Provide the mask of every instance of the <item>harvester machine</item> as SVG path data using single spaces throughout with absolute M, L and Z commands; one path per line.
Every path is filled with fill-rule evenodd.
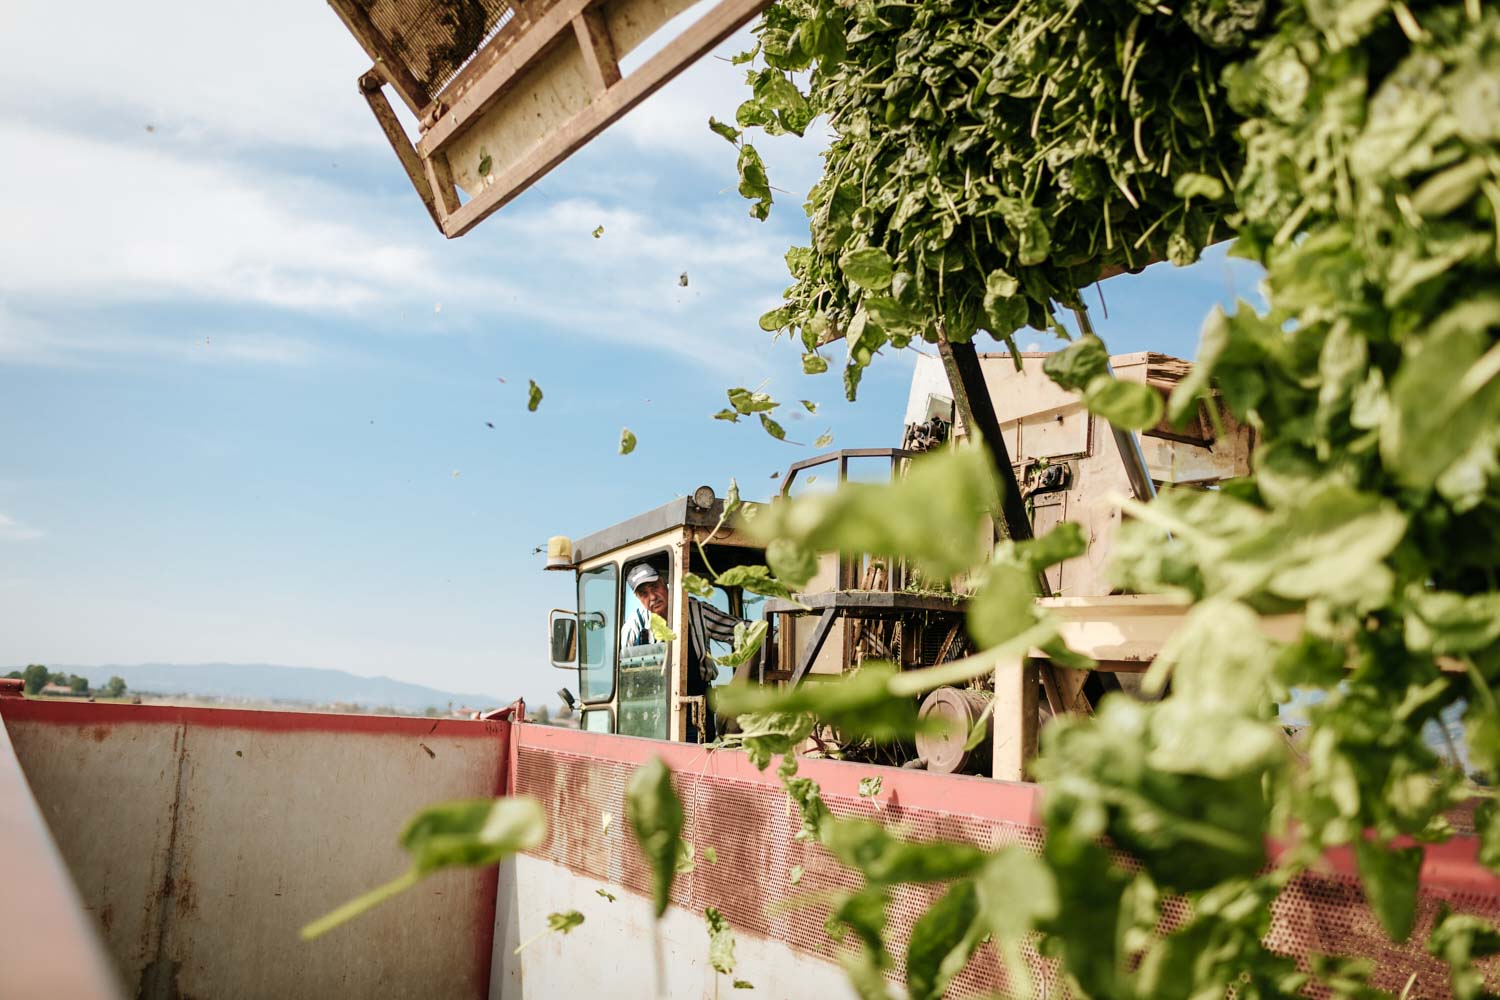
M 552 665 L 575 672 L 582 729 L 703 744 L 732 733 L 732 720 L 715 717 L 710 691 L 735 679 L 772 686 L 816 683 L 850 673 L 869 660 L 891 661 L 908 670 L 950 662 L 971 652 L 961 583 L 917 579 L 901 561 L 861 554 L 821 553 L 816 575 L 794 599 L 760 597 L 737 585 L 715 585 L 704 601 L 734 618 L 768 622 L 761 654 L 733 668 L 705 661 L 693 646 L 689 575 L 710 581 L 734 567 L 764 563 L 764 552 L 739 518 L 724 518 L 725 501 L 707 487 L 582 539 L 554 538 L 547 567 L 577 574 L 577 607 L 551 612 Z M 1113 593 L 1104 569 L 1121 516 L 1117 498 L 1154 490 L 1157 484 L 1203 488 L 1248 472 L 1253 432 L 1224 412 L 1175 429 L 1164 422 L 1141 435 L 1119 435 L 1041 371 L 1044 353 L 979 355 L 981 370 L 1029 527 L 1041 533 L 1066 520 L 1080 525 L 1088 550 L 1048 571 L 1043 601 L 1062 621 L 1071 646 L 1099 662 L 1096 670 L 1059 669 L 1038 652 L 965 689 L 942 687 L 926 696 L 920 712 L 949 724 L 931 726 L 915 743 L 878 747 L 841 745 L 835 733 L 818 740 L 844 756 L 931 770 L 1021 779 L 1040 726 L 1054 714 L 1089 711 L 1107 690 L 1138 692 L 1138 681 L 1181 610 L 1159 598 Z M 841 449 L 796 462 L 781 476 L 778 501 L 850 481 L 872 482 L 901 477 L 916 456 L 971 437 L 970 425 L 955 410 L 953 389 L 939 358 L 923 355 L 914 370 L 900 448 Z M 626 645 L 628 625 L 645 611 L 627 581 L 644 566 L 666 583 L 671 603 L 662 636 Z M 1117 377 L 1143 382 L 1166 393 L 1192 366 L 1163 354 L 1135 353 L 1112 358 Z M 721 658 L 730 650 L 725 641 L 709 641 L 701 652 Z M 967 739 L 977 726 L 986 733 L 981 741 Z

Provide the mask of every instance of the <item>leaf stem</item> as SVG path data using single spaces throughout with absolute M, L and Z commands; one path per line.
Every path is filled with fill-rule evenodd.
M 412 868 L 400 876 L 361 895 L 343 904 L 324 916 L 305 925 L 299 933 L 303 941 L 310 941 L 351 920 L 392 897 L 414 886 L 423 878 L 423 874 Z

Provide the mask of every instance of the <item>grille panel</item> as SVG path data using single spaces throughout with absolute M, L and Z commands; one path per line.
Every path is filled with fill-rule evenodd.
M 671 902 L 697 914 L 710 904 L 722 911 L 736 932 L 776 940 L 800 952 L 835 961 L 841 947 L 824 931 L 827 904 L 806 901 L 830 890 L 857 890 L 862 881 L 820 848 L 792 839 L 801 824 L 794 805 L 783 793 L 772 769 L 756 780 L 702 773 L 679 763 L 673 777 L 686 814 L 684 837 L 695 846 L 695 870 L 677 876 Z M 1423 889 L 1415 933 L 1406 944 L 1389 943 L 1366 904 L 1356 879 L 1337 874 L 1314 874 L 1297 879 L 1275 902 L 1268 945 L 1285 954 L 1363 955 L 1375 960 L 1374 984 L 1397 993 L 1416 975 L 1410 996 L 1449 997 L 1446 967 L 1421 947 L 1441 905 L 1500 921 L 1500 895 Z M 547 840 L 531 854 L 576 872 L 650 896 L 650 870 L 634 846 L 624 815 L 623 791 L 636 762 L 595 754 L 576 754 L 552 748 L 521 746 L 518 751 L 517 790 L 542 800 L 553 819 Z M 952 810 L 914 808 L 825 792 L 825 801 L 834 815 L 883 819 L 911 839 L 964 841 L 990 849 L 1014 843 L 1036 854 L 1042 847 L 1042 829 Z M 904 950 L 914 923 L 942 892 L 941 886 L 901 886 L 893 895 L 886 936 L 896 962 L 892 975 L 904 977 Z M 984 943 L 950 987 L 949 997 L 987 997 L 1009 987 L 995 949 Z M 1055 998 L 1069 995 L 1053 964 L 1028 947 L 1024 950 L 1033 978 L 1033 996 Z M 1170 899 L 1164 908 L 1165 927 L 1187 919 L 1187 905 Z M 705 846 L 715 848 L 718 861 L 712 866 L 702 857 Z M 805 872 L 797 886 L 791 883 L 791 870 L 800 864 Z M 606 831 L 601 818 L 606 812 L 612 817 Z

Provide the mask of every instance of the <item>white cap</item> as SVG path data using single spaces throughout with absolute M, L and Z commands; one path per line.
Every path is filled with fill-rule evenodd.
M 645 584 L 659 581 L 660 577 L 656 570 L 650 565 L 646 563 L 641 563 L 631 569 L 627 576 L 627 584 L 632 593 Z

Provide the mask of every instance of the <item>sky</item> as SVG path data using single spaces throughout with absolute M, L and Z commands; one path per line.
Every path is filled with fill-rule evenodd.
M 354 85 L 370 62 L 327 5 L 304 0 L 232 5 L 153 0 L 92 10 L 82 33 L 68 4 L 8 0 L 0 45 L 0 225 L 0 664 L 269 663 L 341 669 L 538 704 L 571 678 L 547 665 L 546 612 L 573 604 L 571 574 L 542 572 L 547 536 L 588 534 L 704 485 L 738 480 L 747 500 L 769 497 L 773 473 L 811 454 L 805 443 L 830 430 L 838 447 L 897 447 L 914 354 L 889 354 L 866 374 L 857 404 L 844 402 L 837 361 L 826 376 L 802 376 L 798 347 L 763 333 L 755 323 L 788 282 L 781 255 L 807 237 L 801 199 L 819 175 L 819 136 L 758 141 L 778 193 L 769 222 L 755 222 L 735 190 L 734 149 L 707 130 L 707 117 L 729 118 L 744 95 L 743 71 L 723 58 L 747 47 L 746 33 L 726 43 L 469 235 L 448 242 L 434 228 Z M 1187 270 L 1161 265 L 1101 285 L 1110 318 L 1095 323 L 1114 353 L 1151 349 L 1191 359 L 1203 317 L 1214 304 L 1253 294 L 1257 273 L 1216 248 Z M 761 385 L 779 399 L 819 402 L 816 417 L 782 410 L 791 443 L 775 442 L 756 424 L 713 421 L 729 387 Z M 616 453 L 622 426 L 639 437 L 633 455 Z M 535 414 L 524 406 L 531 379 L 545 392 Z

